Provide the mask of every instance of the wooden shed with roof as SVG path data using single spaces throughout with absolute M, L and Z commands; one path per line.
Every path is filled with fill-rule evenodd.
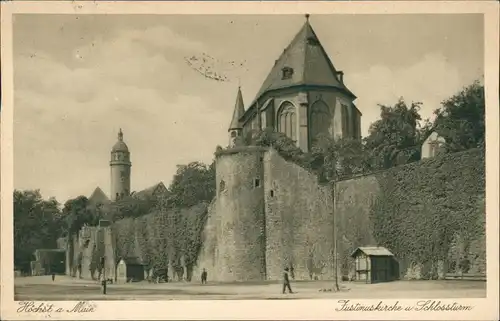
M 350 255 L 355 261 L 354 267 L 355 273 L 354 281 L 369 283 L 389 282 L 398 279 L 399 275 L 399 268 L 398 263 L 393 254 L 389 250 L 384 247 L 359 247 Z
M 121 258 L 117 266 L 116 281 L 119 283 L 136 282 L 143 281 L 144 279 L 145 264 L 137 257 L 128 257 L 124 258 Z

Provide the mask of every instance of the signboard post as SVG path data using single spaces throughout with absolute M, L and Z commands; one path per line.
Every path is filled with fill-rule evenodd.
M 103 268 L 102 281 L 102 290 L 103 294 L 106 294 L 107 283 L 106 276 L 105 262 L 105 258 L 103 255 L 100 260 L 102 270 Z

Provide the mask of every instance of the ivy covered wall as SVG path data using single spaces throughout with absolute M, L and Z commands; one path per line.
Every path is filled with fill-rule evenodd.
M 201 235 L 207 218 L 208 204 L 204 202 L 192 207 L 167 211 L 158 211 L 134 219 L 128 218 L 117 221 L 112 225 L 115 260 L 124 257 L 137 257 L 153 272 L 159 276 L 166 272 L 170 279 L 183 280 L 181 279 L 191 280 L 201 246 Z
M 436 157 L 366 176 L 340 182 L 336 186 L 336 205 L 335 209 L 338 231 L 338 250 L 343 275 L 348 276 L 351 265 L 349 255 L 356 247 L 374 245 L 385 246 L 395 254 L 400 263 L 401 278 L 422 279 L 442 277 L 445 272 L 452 273 L 458 271 L 483 273 L 485 269 L 485 168 L 484 149 L 473 149 L 461 153 L 445 154 Z

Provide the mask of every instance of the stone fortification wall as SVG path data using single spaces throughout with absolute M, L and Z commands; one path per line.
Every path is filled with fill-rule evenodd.
M 484 151 L 474 150 L 441 156 L 381 172 L 336 183 L 335 187 L 319 185 L 315 175 L 300 167 L 285 160 L 276 151 L 254 147 L 240 148 L 217 153 L 216 166 L 217 195 L 206 211 L 205 205 L 174 213 L 180 218 L 193 211 L 196 224 L 205 224 L 201 234 L 203 244 L 199 253 L 191 253 L 196 260 L 193 269 L 194 281 L 198 280 L 203 268 L 207 269 L 210 281 L 239 281 L 280 280 L 284 266 L 293 267 L 295 279 L 332 279 L 334 275 L 333 262 L 333 241 L 336 234 L 339 273 L 347 279 L 352 273 L 351 253 L 358 246 L 384 246 L 394 253 L 400 264 L 400 278 L 425 279 L 448 272 L 485 273 L 486 266 L 485 223 L 485 182 Z M 99 258 L 106 251 L 106 258 L 113 258 L 118 254 L 135 256 L 155 262 L 168 262 L 164 249 L 173 242 L 177 234 L 168 232 L 169 216 L 155 214 L 131 220 L 112 224 L 120 234 L 119 243 L 114 246 L 110 231 L 86 227 L 73 242 L 73 262 L 81 252 L 83 278 L 91 278 L 91 271 L 96 268 Z M 114 275 L 114 260 L 107 259 L 107 275 Z M 186 227 L 195 224 L 186 220 Z M 84 248 L 85 240 L 89 240 L 88 246 Z
M 379 192 L 379 183 L 375 176 L 370 175 L 339 182 L 335 186 L 334 194 L 335 196 L 335 220 L 337 239 L 337 246 L 339 273 L 347 278 L 351 276 L 352 261 L 350 256 L 357 247 L 364 246 L 377 246 L 378 244 L 373 234 L 373 225 L 370 219 L 370 210 Z
M 217 279 L 221 281 L 232 281 L 261 280 L 265 279 L 265 241 L 264 218 L 263 155 L 266 149 L 249 147 L 219 152 L 216 156 L 216 179 L 217 189 L 216 204 L 217 228 L 218 246 L 214 257 L 218 266 L 215 270 Z
M 336 199 L 335 213 L 336 225 L 338 229 L 338 251 L 342 274 L 347 278 L 352 271 L 353 264 L 349 256 L 357 246 L 384 246 L 394 253 L 399 262 L 400 278 L 411 279 L 443 278 L 446 273 L 474 273 L 485 274 L 486 265 L 485 220 L 485 173 L 484 150 L 473 149 L 461 153 L 447 154 L 365 176 L 336 183 L 335 191 Z
M 68 251 L 68 254 L 72 252 L 72 257 L 68 255 L 72 263 L 67 269 L 67 274 L 71 275 L 78 276 L 76 269 L 79 263 L 81 266 L 81 277 L 85 279 L 92 279 L 98 277 L 98 271 L 100 268 L 100 257 L 104 256 L 106 257 L 105 268 L 106 278 L 114 279 L 115 275 L 115 262 L 114 247 L 111 234 L 111 229 L 108 227 L 94 227 L 84 226 L 79 232 L 78 237 L 74 236 L 72 239 L 72 251 Z
M 210 281 L 224 281 L 224 270 L 220 264 L 218 264 L 218 257 L 220 234 L 219 230 L 221 225 L 220 222 L 220 216 L 217 215 L 216 205 L 217 199 L 215 198 L 208 207 L 207 219 L 201 236 L 202 244 L 197 262 L 193 269 L 193 275 L 195 279 L 199 281 L 203 269 L 206 269 Z
M 295 164 L 285 161 L 276 151 L 270 150 L 264 157 L 266 221 L 266 237 L 267 243 L 266 250 L 267 278 L 271 280 L 281 279 L 284 267 L 293 267 L 294 279 L 331 279 L 333 275 L 333 208 L 332 195 L 328 186 L 323 186 L 319 184 L 316 176 Z

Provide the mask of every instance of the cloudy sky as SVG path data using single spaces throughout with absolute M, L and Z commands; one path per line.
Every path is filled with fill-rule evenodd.
M 109 194 L 109 164 L 110 152 L 120 126 L 132 154 L 132 190 L 140 190 L 161 181 L 168 185 L 178 165 L 197 160 L 211 162 L 216 145 L 227 145 L 227 131 L 239 82 L 246 104 L 251 101 L 274 62 L 304 22 L 304 16 L 267 16 L 69 15 L 17 15 L 14 21 L 14 70 L 15 76 L 14 145 L 14 184 L 17 189 L 40 189 L 44 197 L 54 196 L 61 202 L 79 195 L 89 195 L 97 185 Z M 378 104 L 393 104 L 401 95 L 408 101 L 423 101 L 422 117 L 429 117 L 441 101 L 483 75 L 483 21 L 481 15 L 333 15 L 311 16 L 311 23 L 336 68 L 345 72 L 345 83 L 358 97 L 356 104 L 363 114 L 362 133 L 366 136 L 369 124 L 379 117 Z M 208 79 L 185 63 L 185 57 L 200 56 L 206 53 L 218 61 L 217 66 L 231 81 L 223 82 Z M 233 68 L 231 62 L 236 61 L 239 68 Z

